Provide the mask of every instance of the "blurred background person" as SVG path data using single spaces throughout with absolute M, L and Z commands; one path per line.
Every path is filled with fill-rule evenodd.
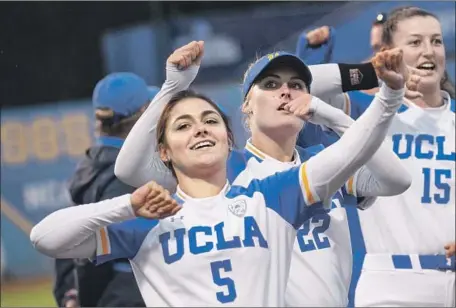
M 132 73 L 114 73 L 108 75 L 97 83 L 92 98 L 96 121 L 95 129 L 97 138 L 96 144 L 87 150 L 86 157 L 80 162 L 74 175 L 71 180 L 69 188 L 73 202 L 77 205 L 97 202 L 102 200 L 109 199 L 128 193 L 132 193 L 134 189 L 117 179 L 114 174 L 114 164 L 124 140 L 135 123 L 158 91 L 155 87 L 148 87 L 143 79 Z M 110 262 L 97 267 L 87 260 L 78 260 L 56 259 L 56 276 L 54 292 L 57 303 L 65 307 L 138 307 L 145 307 L 128 259 Z

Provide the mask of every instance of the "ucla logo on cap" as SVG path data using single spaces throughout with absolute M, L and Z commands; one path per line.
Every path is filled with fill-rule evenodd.
M 279 53 L 277 52 L 273 53 L 271 53 L 267 55 L 267 57 L 269 60 L 270 61 L 279 55 Z

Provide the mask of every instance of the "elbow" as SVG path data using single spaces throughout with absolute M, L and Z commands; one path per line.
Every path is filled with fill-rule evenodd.
M 393 196 L 398 195 L 403 193 L 409 189 L 412 183 L 412 179 L 411 175 L 407 172 L 405 172 L 399 176 L 395 177 L 394 179 L 390 179 L 388 182 L 388 194 L 389 196 Z
M 39 224 L 33 227 L 30 234 L 30 240 L 34 248 L 41 253 L 47 256 L 55 258 L 55 253 L 56 251 L 51 242 L 51 241 L 46 240 L 45 235 L 41 229 Z
M 117 178 L 121 181 L 128 185 L 133 186 L 130 180 L 132 177 L 133 174 L 134 176 L 135 170 L 132 168 L 128 168 L 124 166 L 123 165 L 116 162 L 114 168 L 114 173 Z

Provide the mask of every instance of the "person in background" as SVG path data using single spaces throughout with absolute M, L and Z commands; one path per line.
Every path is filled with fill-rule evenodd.
M 133 126 L 159 90 L 155 87 L 148 87 L 145 81 L 134 73 L 122 72 L 108 75 L 98 82 L 93 93 L 93 104 L 95 115 L 95 131 L 97 139 L 96 144 L 87 150 L 85 158 L 80 162 L 70 182 L 69 188 L 72 199 L 76 205 L 96 202 L 133 192 L 134 188 L 125 184 L 116 178 L 114 174 L 114 164 L 124 140 Z M 55 264 L 56 272 L 56 279 L 54 289 L 54 296 L 58 304 L 65 307 L 144 307 L 145 305 L 140 293 L 128 260 L 124 259 L 106 263 L 97 267 L 87 260 L 67 259 L 57 259 Z

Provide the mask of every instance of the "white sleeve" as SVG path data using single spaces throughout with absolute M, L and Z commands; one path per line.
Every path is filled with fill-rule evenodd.
M 336 108 L 343 110 L 346 114 L 350 115 L 350 102 L 347 94 L 342 91 L 342 80 L 339 65 L 332 63 L 330 64 L 326 64 L 310 65 L 309 68 L 311 72 L 313 81 L 312 82 L 310 94 L 319 98 L 326 102 L 328 104 Z
M 310 65 L 309 68 L 312 75 L 311 94 L 320 98 L 333 97 L 339 94 L 343 93 L 342 86 L 342 80 L 338 64 L 330 63 L 332 64 L 326 64 Z
M 390 196 L 402 193 L 410 187 L 412 180 L 411 176 L 401 161 L 392 150 L 392 145 L 389 139 L 386 137 L 380 147 L 368 162 L 358 170 L 354 176 L 354 183 L 355 191 L 351 192 L 356 196 L 371 197 L 382 196 Z M 340 136 L 344 134 L 347 130 L 355 121 L 343 112 L 343 111 L 330 106 L 314 96 L 311 102 L 311 107 L 314 112 L 311 122 L 329 127 Z
M 37 250 L 46 255 L 55 258 L 90 258 L 94 256 L 97 248 L 96 233 L 101 228 L 111 224 L 135 218 L 136 217 L 130 203 L 130 194 L 99 202 L 71 207 L 62 209 L 52 213 L 46 217 L 33 228 L 30 235 L 30 239 L 33 245 Z
M 306 168 L 305 172 L 307 176 L 309 188 L 312 193 L 314 201 L 327 200 L 363 165 L 368 161 L 379 148 L 383 141 L 393 118 L 403 99 L 404 89 L 397 90 L 393 90 L 383 85 L 375 96 L 373 101 L 369 107 L 358 120 L 354 122 L 339 140 L 309 160 L 306 164 Z
M 174 94 L 180 91 L 188 89 L 198 72 L 199 66 L 193 65 L 185 70 L 180 70 L 175 66 L 171 65 L 167 65 L 166 70 L 166 80 L 161 89 L 143 114 L 134 125 L 127 137 L 116 160 L 114 173 L 119 179 L 130 186 L 139 187 L 150 181 L 154 181 L 172 193 L 175 191 L 177 184 L 171 172 L 164 164 L 161 160 L 157 150 L 156 127 L 163 108 Z

